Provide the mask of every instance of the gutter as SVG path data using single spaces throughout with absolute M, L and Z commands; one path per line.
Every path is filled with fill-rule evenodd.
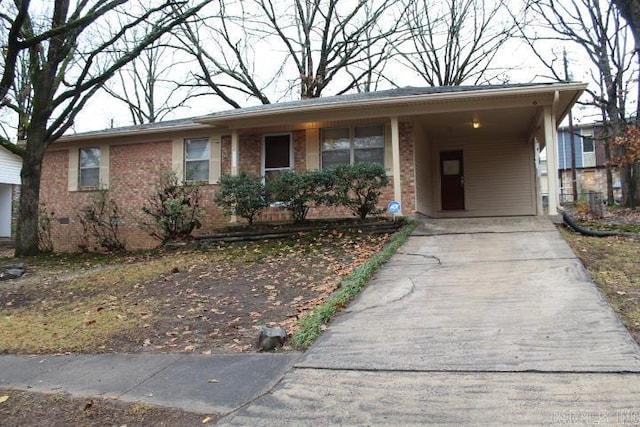
M 277 107 L 278 104 L 272 104 L 275 108 L 268 110 L 261 110 L 246 112 L 241 109 L 193 118 L 197 122 L 215 125 L 228 120 L 247 119 L 272 116 L 290 112 L 301 113 L 323 111 L 337 110 L 355 106 L 362 108 L 407 105 L 429 102 L 435 103 L 445 101 L 467 100 L 471 98 L 479 98 L 498 95 L 522 96 L 548 93 L 552 90 L 556 91 L 579 90 L 578 94 L 574 98 L 574 102 L 586 88 L 588 84 L 580 83 L 568 83 L 566 84 L 551 84 L 547 86 L 540 86 L 520 88 L 504 88 L 454 92 L 433 93 L 418 95 L 408 95 L 378 99 L 338 101 L 334 103 L 322 103 L 308 106 L 294 105 Z

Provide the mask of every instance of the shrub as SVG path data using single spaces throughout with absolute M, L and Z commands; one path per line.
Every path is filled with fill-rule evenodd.
M 149 198 L 141 210 L 148 216 L 150 220 L 141 222 L 142 228 L 155 238 L 163 242 L 186 240 L 190 238 L 193 230 L 201 227 L 201 223 L 204 213 L 204 208 L 200 206 L 199 201 L 201 184 L 194 182 L 188 182 L 180 183 L 174 171 L 165 171 L 160 173 L 160 180 L 158 188 Z
M 226 215 L 236 215 L 246 219 L 251 226 L 255 218 L 263 208 L 267 207 L 268 203 L 265 186 L 262 182 L 261 178 L 241 172 L 238 176 L 223 175 L 219 180 L 220 189 L 214 197 L 214 202 L 220 206 Z
M 352 165 L 340 165 L 329 170 L 333 177 L 332 190 L 327 197 L 327 203 L 335 205 L 341 205 L 346 207 L 356 216 L 363 220 L 368 215 L 380 214 L 383 210 L 376 207 L 382 188 L 386 187 L 389 183 L 384 166 L 378 163 L 367 162 L 363 162 Z
M 88 241 L 91 236 L 99 246 L 109 252 L 120 252 L 125 250 L 125 245 L 119 233 L 118 225 L 122 216 L 119 208 L 114 200 L 110 198 L 107 190 L 101 188 L 92 198 L 90 202 L 79 210 L 78 217 L 84 231 L 85 249 L 89 246 Z
M 282 203 L 285 208 L 291 212 L 295 222 L 303 222 L 312 204 L 320 204 L 324 199 L 322 188 L 326 182 L 325 175 L 319 171 L 309 171 L 298 173 L 291 171 L 286 171 L 273 180 L 269 182 L 267 190 L 271 199 Z

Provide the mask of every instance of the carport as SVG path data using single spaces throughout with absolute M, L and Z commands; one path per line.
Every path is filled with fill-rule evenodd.
M 539 151 L 547 146 L 548 167 L 550 171 L 556 170 L 556 129 L 584 89 L 584 84 L 551 84 L 502 87 L 485 87 L 432 96 L 422 112 L 414 116 L 416 195 L 416 211 L 434 218 L 531 215 L 543 215 L 543 211 L 539 180 Z M 549 214 L 557 214 L 558 198 L 557 175 L 551 172 L 547 175 L 549 192 Z

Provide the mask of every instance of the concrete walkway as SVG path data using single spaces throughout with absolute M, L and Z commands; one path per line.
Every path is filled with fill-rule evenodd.
M 640 424 L 640 350 L 594 286 L 585 270 L 547 218 L 493 218 L 426 221 L 382 270 L 355 303 L 331 325 L 327 332 L 296 364 L 274 389 L 220 421 L 221 425 L 421 425 L 428 424 L 473 425 L 483 424 L 504 425 L 576 424 L 635 425 Z
M 191 354 L 141 355 L 114 354 L 94 355 L 45 355 L 28 357 L 20 356 L 0 356 L 0 388 L 4 388 L 51 393 L 67 393 L 79 397 L 99 397 L 130 402 L 142 402 L 160 406 L 177 407 L 191 412 L 210 413 L 228 413 L 270 390 L 291 367 L 299 357 L 299 353 L 277 354 L 226 355 L 195 355 Z

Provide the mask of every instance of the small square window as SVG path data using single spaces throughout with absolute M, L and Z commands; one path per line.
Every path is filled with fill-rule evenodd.
M 210 143 L 208 138 L 201 138 L 199 139 L 189 139 L 185 140 L 185 181 L 209 181 L 210 148 Z
M 84 188 L 98 188 L 100 181 L 100 148 L 96 147 L 91 148 L 84 148 L 80 149 L 79 170 L 79 187 Z

